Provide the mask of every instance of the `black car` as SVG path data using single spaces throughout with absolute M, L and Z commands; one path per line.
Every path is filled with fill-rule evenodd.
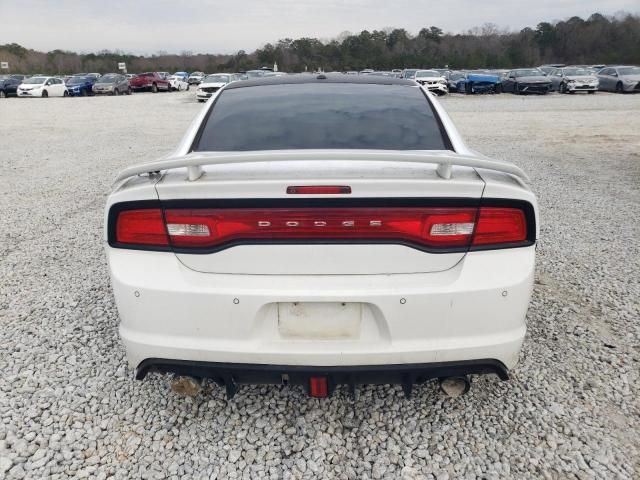
M 523 69 L 510 70 L 502 81 L 502 91 L 507 92 L 511 92 L 517 95 L 533 93 L 540 94 L 547 94 L 551 89 L 551 80 L 540 70 L 536 68 L 527 68 Z
M 25 75 L 0 75 L 0 98 L 4 98 L 8 96 L 17 96 L 17 88 L 22 82 L 26 77 Z

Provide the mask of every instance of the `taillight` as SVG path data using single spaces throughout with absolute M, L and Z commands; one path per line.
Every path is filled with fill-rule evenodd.
M 523 211 L 517 208 L 505 208 L 481 207 L 472 244 L 474 246 L 497 245 L 511 243 L 516 243 L 526 241 L 528 233 L 526 219 Z
M 127 210 L 120 212 L 117 217 L 115 231 L 115 239 L 118 243 L 132 245 L 168 246 L 169 244 L 163 219 L 161 209 L 138 209 L 134 210 Z
M 468 248 L 486 249 L 524 245 L 531 239 L 527 217 L 522 209 L 513 207 L 457 207 L 453 208 L 435 207 L 342 207 L 330 208 L 307 207 L 301 208 L 177 208 L 162 210 L 158 208 L 141 208 L 114 212 L 114 222 L 110 224 L 110 244 L 125 248 L 129 246 L 167 249 L 171 247 L 188 250 L 212 251 L 243 243 L 285 243 L 289 242 L 330 243 L 397 243 L 431 251 L 462 251 Z
M 204 248 L 215 248 L 225 244 L 246 241 L 259 241 L 263 242 L 289 240 L 332 241 L 382 241 L 414 244 L 420 247 L 455 248 L 468 246 L 472 236 L 476 213 L 476 208 L 337 208 L 243 209 L 169 209 L 164 212 L 172 246 L 183 248 L 195 247 Z

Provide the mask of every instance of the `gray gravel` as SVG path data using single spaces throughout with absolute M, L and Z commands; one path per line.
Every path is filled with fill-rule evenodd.
M 209 385 L 193 398 L 173 393 L 169 379 L 155 375 L 145 382 L 134 382 L 117 335 L 117 318 L 101 243 L 103 206 L 115 173 L 124 166 L 169 152 L 200 107 L 188 94 L 138 94 L 130 97 L 61 99 L 9 99 L 0 102 L 0 281 L 0 478 L 178 478 L 503 479 L 627 479 L 640 477 L 640 412 L 638 380 L 640 349 L 640 231 L 638 209 L 640 202 L 640 95 L 516 97 L 512 95 L 446 98 L 443 102 L 471 145 L 486 154 L 514 161 L 529 171 L 541 205 L 542 229 L 536 287 L 528 318 L 529 332 L 520 362 L 509 383 L 490 378 L 477 379 L 469 395 L 456 399 L 443 398 L 432 383 L 417 388 L 411 401 L 404 400 L 398 387 L 364 387 L 355 405 L 342 390 L 329 400 L 308 399 L 298 388 L 243 387 L 233 401 L 227 403 L 222 389 Z

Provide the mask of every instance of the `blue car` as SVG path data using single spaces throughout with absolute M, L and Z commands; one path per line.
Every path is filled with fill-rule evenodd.
M 93 76 L 72 76 L 67 80 L 66 85 L 69 96 L 84 96 L 93 95 L 93 86 L 96 80 Z
M 502 79 L 499 73 L 483 71 L 472 71 L 468 72 L 465 72 L 462 78 L 458 79 L 456 83 L 456 91 L 461 93 L 463 92 L 467 94 L 482 93 L 500 93 L 502 89 L 501 84 Z

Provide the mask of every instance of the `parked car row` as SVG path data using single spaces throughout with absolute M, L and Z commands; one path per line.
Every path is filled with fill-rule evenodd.
M 490 70 L 409 69 L 385 71 L 366 70 L 341 72 L 348 75 L 367 75 L 396 77 L 415 80 L 436 95 L 445 95 L 451 92 L 470 94 L 484 93 L 545 94 L 554 91 L 571 94 L 582 91 L 593 95 L 596 91 L 629 92 L 640 92 L 640 66 L 624 66 L 586 65 L 570 66 L 554 64 L 531 68 L 522 68 L 510 70 Z M 201 102 L 205 101 L 226 84 L 235 81 L 287 74 L 264 68 L 240 73 L 226 73 L 206 74 L 202 72 L 188 73 L 182 70 L 171 75 L 167 72 L 146 72 L 138 74 L 126 74 L 114 73 L 103 75 L 96 73 L 82 73 L 64 77 L 41 75 L 28 76 L 16 74 L 0 76 L 0 99 L 8 96 L 29 97 L 70 96 L 84 96 L 102 94 L 118 95 L 141 91 L 159 92 L 189 90 L 191 85 L 197 85 L 196 98 Z
M 594 93 L 599 90 L 603 91 L 626 92 L 640 91 L 640 66 L 568 66 L 556 64 L 543 66 L 536 68 L 527 68 L 508 70 L 480 70 L 458 71 L 435 69 L 430 70 L 404 69 L 398 76 L 415 80 L 420 83 L 430 85 L 429 89 L 433 91 L 433 85 L 445 82 L 448 92 L 456 92 L 469 94 L 478 93 L 495 93 L 508 92 L 516 94 L 545 94 L 552 91 L 572 94 L 578 92 Z M 378 72 L 369 70 L 355 73 L 371 75 L 393 75 L 394 72 Z M 434 93 L 443 94 L 445 89 L 440 88 Z M 423 81 L 419 78 L 428 74 L 430 78 Z M 436 83 L 436 73 L 439 77 Z

